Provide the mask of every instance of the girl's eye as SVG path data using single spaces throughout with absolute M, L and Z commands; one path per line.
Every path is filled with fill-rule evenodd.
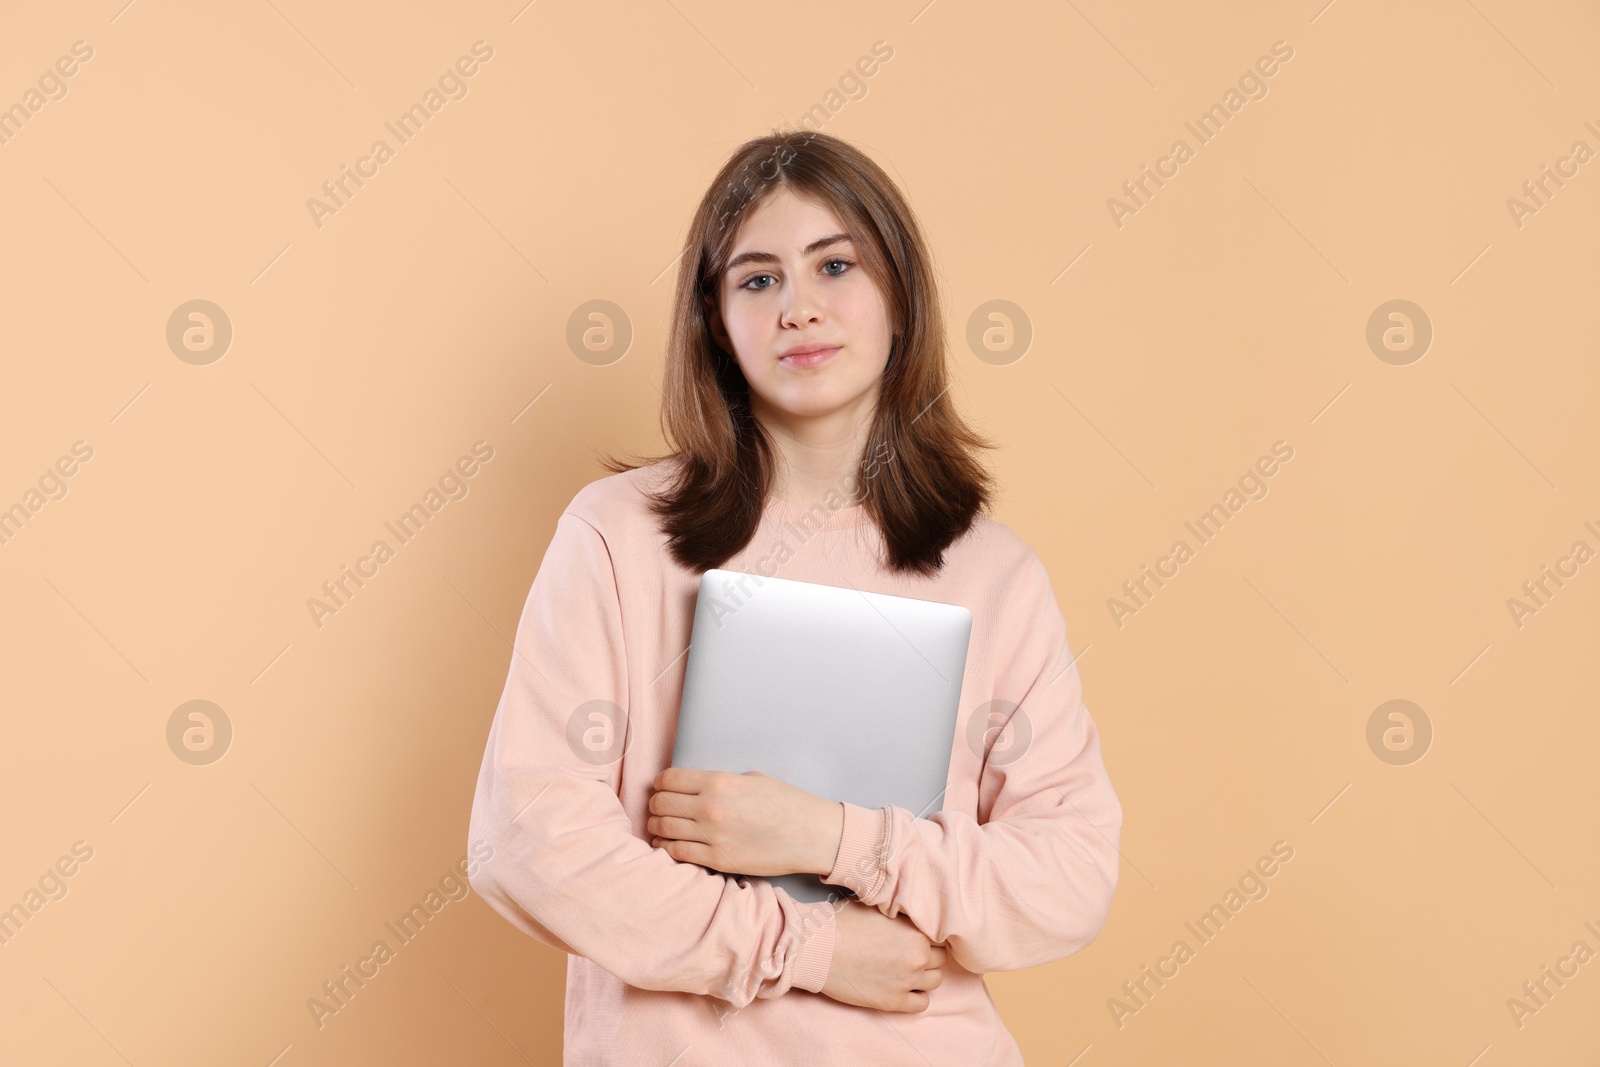
M 745 282 L 741 284 L 740 288 L 751 291 L 758 292 L 770 287 L 765 285 L 755 285 L 761 279 L 772 279 L 772 275 L 763 273 L 753 276 Z M 852 261 L 841 257 L 833 257 L 823 263 L 824 268 L 830 267 L 836 264 L 846 268 L 853 266 Z M 827 277 L 840 277 L 845 271 L 829 272 Z

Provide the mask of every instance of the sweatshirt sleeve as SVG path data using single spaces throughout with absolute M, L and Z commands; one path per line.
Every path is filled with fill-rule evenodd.
M 488 737 L 470 816 L 469 842 L 488 842 L 493 856 L 469 879 L 473 889 L 516 928 L 563 952 L 584 956 L 636 988 L 715 995 L 739 1007 L 795 989 L 821 991 L 831 963 L 835 916 L 827 902 L 800 903 L 762 880 L 746 881 L 673 859 L 634 827 L 619 797 L 620 770 L 628 745 L 629 669 L 621 609 L 610 548 L 597 528 L 569 510 L 560 517 L 518 623 L 508 677 Z
M 823 881 L 852 889 L 859 900 L 892 917 L 904 912 L 932 942 L 945 944 L 958 964 L 975 973 L 1021 969 L 1069 956 L 1090 943 L 1103 926 L 1117 881 L 1122 811 L 1102 761 L 1097 728 L 1083 701 L 1079 674 L 1066 640 L 1065 625 L 1042 562 L 1029 548 L 1018 586 L 1002 601 L 1004 614 L 988 627 L 988 652 L 997 658 L 987 725 L 978 723 L 983 753 L 977 818 L 964 811 L 939 811 L 924 819 L 894 805 L 872 810 L 845 801 L 844 829 L 834 866 Z M 968 717 L 986 711 L 964 708 L 957 734 L 970 737 Z

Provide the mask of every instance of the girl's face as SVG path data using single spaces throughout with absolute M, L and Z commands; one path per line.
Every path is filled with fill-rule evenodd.
M 855 245 L 832 210 L 780 186 L 741 226 L 719 285 L 719 307 L 711 315 L 712 330 L 719 343 L 732 353 L 750 386 L 753 412 L 762 420 L 796 430 L 804 421 L 843 412 L 857 425 L 871 419 L 891 346 L 892 325 L 885 300 L 862 266 Z M 805 356 L 801 350 L 817 348 L 823 351 Z

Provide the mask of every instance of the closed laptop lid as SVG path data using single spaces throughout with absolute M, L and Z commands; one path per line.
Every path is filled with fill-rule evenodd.
M 971 612 L 963 606 L 713 568 L 701 576 L 671 765 L 736 773 L 759 770 L 821 797 L 873 808 L 894 804 L 921 817 L 940 808 L 947 780 L 972 621 Z M 808 874 L 768 879 L 802 901 L 849 894 Z

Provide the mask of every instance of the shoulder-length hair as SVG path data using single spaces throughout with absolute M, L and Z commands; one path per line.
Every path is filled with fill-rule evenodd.
M 670 452 L 630 462 L 603 456 L 602 465 L 616 473 L 671 458 L 672 477 L 648 498 L 675 560 L 696 573 L 719 566 L 745 547 L 757 532 L 773 482 L 777 457 L 773 441 L 752 414 L 749 386 L 737 362 L 714 338 L 709 322 L 719 311 L 720 279 L 743 221 L 780 187 L 832 208 L 849 234 L 891 314 L 893 338 L 874 417 L 854 476 L 838 502 L 818 502 L 826 509 L 859 503 L 884 537 L 884 567 L 928 576 L 942 569 L 944 550 L 989 508 L 993 479 L 976 458 L 977 450 L 997 447 L 962 421 L 950 400 L 945 333 L 933 264 L 913 212 L 890 177 L 861 150 L 836 137 L 808 130 L 788 130 L 748 140 L 728 159 L 698 205 L 687 234 L 670 315 L 660 420 Z

